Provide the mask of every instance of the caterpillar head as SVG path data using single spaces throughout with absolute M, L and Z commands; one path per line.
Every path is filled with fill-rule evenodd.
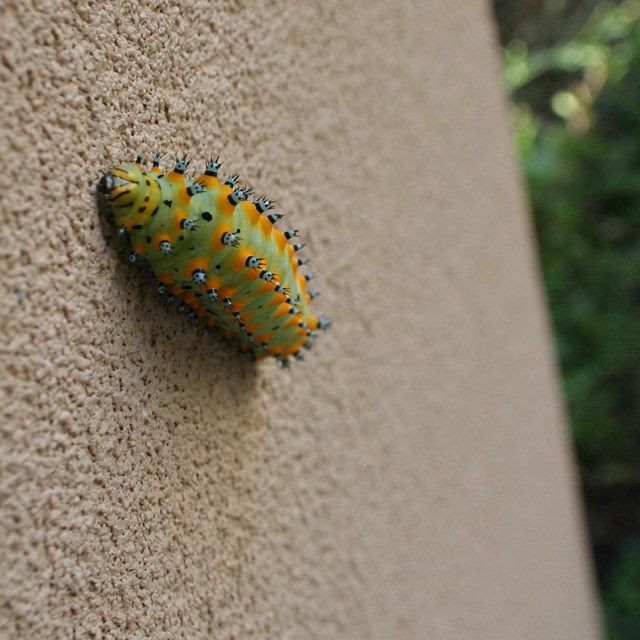
M 118 206 L 129 205 L 134 203 L 138 195 L 139 187 L 140 173 L 136 171 L 134 167 L 128 166 L 114 167 L 107 172 L 98 183 L 98 192 L 109 204 L 113 204 L 117 203 Z
M 147 222 L 159 205 L 161 198 L 161 191 L 155 175 L 146 171 L 139 165 L 132 164 L 111 168 L 101 179 L 98 184 L 98 193 L 112 211 L 117 224 L 127 228 Z

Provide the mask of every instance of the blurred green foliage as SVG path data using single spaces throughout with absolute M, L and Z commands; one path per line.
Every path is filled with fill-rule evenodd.
M 526 2 L 495 0 L 504 47 L 504 77 L 511 94 L 514 132 L 530 193 L 545 283 L 552 316 L 575 444 L 581 471 L 598 574 L 611 640 L 640 639 L 640 0 L 613 2 L 589 0 L 530 0 Z

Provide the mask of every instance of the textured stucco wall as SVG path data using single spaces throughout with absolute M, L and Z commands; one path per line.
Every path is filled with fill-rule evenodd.
M 522 192 L 509 150 L 504 99 L 499 88 L 497 51 L 487 5 L 461 0 L 247 1 L 5 1 L 0 4 L 0 174 L 2 334 L 2 438 L 0 490 L 0 637 L 5 638 L 253 638 L 580 639 L 598 637 L 574 482 Z M 289 222 L 302 229 L 323 293 L 314 308 L 333 317 L 334 326 L 304 363 L 286 372 L 270 361 L 255 365 L 159 305 L 149 275 L 123 263 L 124 250 L 96 212 L 92 191 L 101 169 L 135 155 L 135 151 L 189 152 L 197 163 L 220 152 L 228 170 L 239 171 L 258 191 L 277 199 Z

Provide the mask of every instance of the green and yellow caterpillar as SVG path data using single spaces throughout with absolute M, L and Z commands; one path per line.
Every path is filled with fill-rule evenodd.
M 149 170 L 143 166 L 143 159 L 140 155 L 134 163 L 111 168 L 99 182 L 98 191 L 111 209 L 121 234 L 129 237 L 133 251 L 129 257 L 132 262 L 142 255 L 149 262 L 159 282 L 159 292 L 168 294 L 170 301 L 177 297 L 210 327 L 218 327 L 225 337 L 238 340 L 242 350 L 251 350 L 258 358 L 268 355 L 274 356 L 287 366 L 291 358 L 303 359 L 302 348 L 311 348 L 318 331 L 330 327 L 329 319 L 311 314 L 309 302 L 319 294 L 307 290 L 307 283 L 315 277 L 314 273 L 301 274 L 298 269 L 309 261 L 297 256 L 304 244 L 288 241 L 298 237 L 298 229 L 280 231 L 273 225 L 283 216 L 273 211 L 273 202 L 266 198 L 252 199 L 251 188 L 238 185 L 238 174 L 229 175 L 223 182 L 218 177 L 221 164 L 217 158 L 209 160 L 203 174 L 193 178 L 187 175 L 188 163 L 186 158 L 177 160 L 173 169 L 165 174 L 160 168 L 161 157 L 156 155 Z

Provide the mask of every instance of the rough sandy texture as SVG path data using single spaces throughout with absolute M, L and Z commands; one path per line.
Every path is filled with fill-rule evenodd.
M 487 5 L 466 0 L 253 2 L 200 0 L 93 2 L 5 0 L 0 6 L 0 211 L 2 215 L 2 474 L 0 484 L 1 638 L 158 638 L 567 639 L 595 639 L 597 629 L 570 459 L 522 192 L 509 149 L 504 98 L 499 88 L 497 51 Z M 189 153 L 197 163 L 218 152 L 260 192 L 276 199 L 287 220 L 303 230 L 323 292 L 314 309 L 331 316 L 335 325 L 304 363 L 287 372 L 272 362 L 255 364 L 158 303 L 150 275 L 127 265 L 117 237 L 96 212 L 92 188 L 104 167 L 156 149 Z

